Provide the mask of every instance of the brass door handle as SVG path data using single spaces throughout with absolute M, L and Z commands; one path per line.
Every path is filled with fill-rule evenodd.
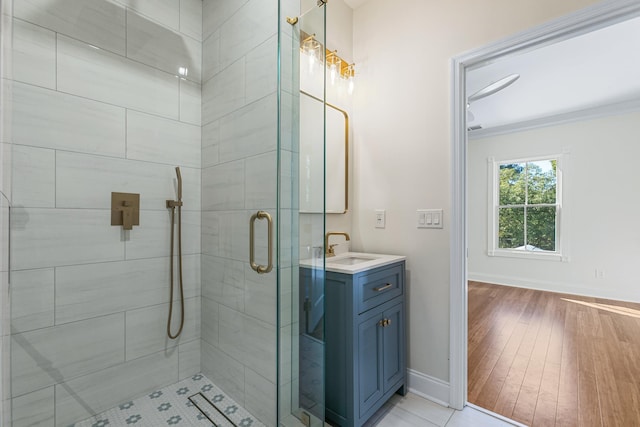
M 269 273 L 273 267 L 273 221 L 272 217 L 268 212 L 262 211 L 258 211 L 251 216 L 250 223 L 250 262 L 251 268 L 259 274 Z M 266 266 L 262 265 L 258 265 L 255 261 L 255 250 L 254 227 L 256 219 L 266 219 L 268 227 L 268 263 Z
M 373 290 L 377 292 L 383 291 L 392 287 L 393 285 L 390 283 L 388 283 L 380 287 L 374 288 Z
M 378 325 L 379 326 L 386 327 L 390 325 L 391 323 L 391 319 L 388 319 L 386 318 L 381 320 L 377 323 Z

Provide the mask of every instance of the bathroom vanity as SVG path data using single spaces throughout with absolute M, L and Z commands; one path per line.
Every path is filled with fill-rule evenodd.
M 325 393 L 325 414 L 327 419 L 336 424 L 347 427 L 360 427 L 395 393 L 405 394 L 405 358 L 406 350 L 405 325 L 405 258 L 401 256 L 349 253 L 326 259 L 324 295 Z M 300 262 L 301 294 L 310 282 L 316 281 L 316 287 L 321 286 L 320 277 L 321 266 L 313 266 Z

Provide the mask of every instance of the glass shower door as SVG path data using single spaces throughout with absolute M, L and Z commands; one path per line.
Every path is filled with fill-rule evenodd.
M 300 98 L 301 90 L 309 91 L 320 100 L 325 100 L 325 47 L 326 7 L 323 2 L 301 1 L 302 10 L 285 10 L 285 16 L 281 16 L 281 43 L 280 96 L 281 162 L 285 175 L 281 175 L 282 206 L 289 217 L 283 227 L 285 242 L 281 239 L 281 250 L 291 251 L 291 263 L 284 264 L 281 258 L 280 303 L 280 424 L 287 426 L 300 424 L 322 426 L 325 418 L 324 295 L 324 238 L 325 230 L 324 203 L 325 199 L 324 174 L 325 107 L 322 101 L 312 110 L 301 108 Z M 302 121 L 313 124 L 314 134 L 301 134 Z M 317 207 L 313 212 L 307 208 L 311 205 Z

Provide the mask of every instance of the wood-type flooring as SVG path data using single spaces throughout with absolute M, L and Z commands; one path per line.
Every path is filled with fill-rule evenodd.
M 640 426 L 640 304 L 577 296 L 475 282 L 469 282 L 468 307 L 468 401 L 483 408 L 530 426 Z

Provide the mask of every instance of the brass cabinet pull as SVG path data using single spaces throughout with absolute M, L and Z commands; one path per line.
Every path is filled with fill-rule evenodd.
M 390 325 L 391 323 L 391 319 L 388 319 L 386 318 L 381 320 L 376 324 L 379 326 L 386 327 Z
M 393 286 L 391 283 L 388 283 L 383 286 L 372 289 L 377 292 L 383 291 Z
M 268 212 L 262 211 L 258 211 L 251 216 L 250 223 L 250 262 L 251 268 L 259 274 L 269 273 L 273 267 L 273 221 L 272 217 Z M 266 219 L 268 226 L 268 265 L 258 265 L 255 261 L 255 252 L 254 229 L 256 219 Z

